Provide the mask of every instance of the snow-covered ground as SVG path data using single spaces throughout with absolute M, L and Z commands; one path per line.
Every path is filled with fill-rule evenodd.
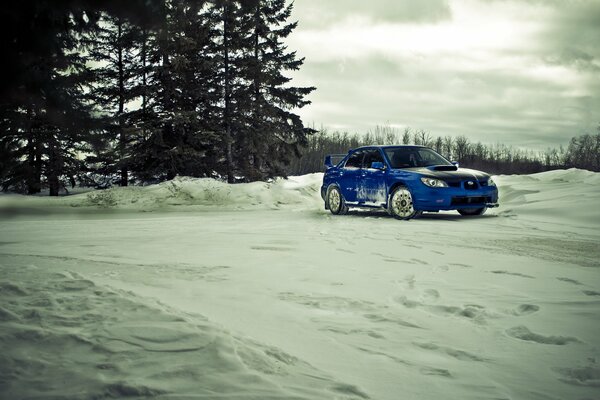
M 0 195 L 0 398 L 92 398 L 363 399 L 598 399 L 600 390 L 600 174 L 579 170 L 564 170 L 532 175 L 496 177 L 501 193 L 501 206 L 480 217 L 464 218 L 455 213 L 426 214 L 418 220 L 397 221 L 380 212 L 353 212 L 346 216 L 333 216 L 323 210 L 319 192 L 321 173 L 266 183 L 227 185 L 212 180 L 184 178 L 145 188 L 120 188 L 53 199 Z

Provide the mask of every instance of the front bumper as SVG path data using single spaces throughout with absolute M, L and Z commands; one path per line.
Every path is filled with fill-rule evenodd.
M 421 187 L 413 190 L 413 201 L 415 209 L 422 211 L 430 211 L 453 210 L 484 207 L 491 208 L 498 207 L 498 191 L 496 187 L 482 187 L 472 190 L 467 190 L 463 188 L 455 188 L 451 187 L 441 188 L 433 188 Z

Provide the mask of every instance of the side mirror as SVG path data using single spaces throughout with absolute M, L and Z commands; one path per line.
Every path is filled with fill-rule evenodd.
M 385 169 L 384 163 L 382 162 L 372 162 L 370 168 L 374 169 L 378 169 L 381 170 Z
M 324 164 L 327 169 L 331 168 L 333 167 L 332 158 L 331 160 L 331 155 L 326 155 L 325 158 Z
M 459 168 L 459 162 L 457 161 L 451 161 L 452 164 L 458 168 Z

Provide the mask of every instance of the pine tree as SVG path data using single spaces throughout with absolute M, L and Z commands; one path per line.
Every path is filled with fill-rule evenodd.
M 84 171 L 84 166 L 78 158 L 81 153 L 90 149 L 82 147 L 86 141 L 96 142 L 98 137 L 88 137 L 88 132 L 95 128 L 90 113 L 89 101 L 84 95 L 90 91 L 86 88 L 91 78 L 85 65 L 85 54 L 80 53 L 80 40 L 95 26 L 100 14 L 105 13 L 123 17 L 133 21 L 152 21 L 163 0 L 132 0 L 125 3 L 118 0 L 108 0 L 100 3 L 93 0 L 67 0 L 63 1 L 37 0 L 21 0 L 7 3 L 2 9 L 3 22 L 0 26 L 0 43 L 6 58 L 3 62 L 4 73 L 11 78 L 0 80 L 0 120 L 2 124 L 0 135 L 0 150 L 2 157 L 0 164 L 0 176 L 3 188 L 13 188 L 29 193 L 38 193 L 44 185 L 49 185 L 51 194 L 57 194 L 63 180 L 73 181 L 75 175 Z
M 86 41 L 87 48 L 89 52 L 88 59 L 98 66 L 94 69 L 95 77 L 94 88 L 90 95 L 91 102 L 96 105 L 98 113 L 103 116 L 104 128 L 98 132 L 99 137 L 95 142 L 95 156 L 91 157 L 89 161 L 102 165 L 102 173 L 111 174 L 120 171 L 120 186 L 127 186 L 129 179 L 129 170 L 131 143 L 135 141 L 135 133 L 130 118 L 130 111 L 126 107 L 139 96 L 134 89 L 138 75 L 142 71 L 140 54 L 142 35 L 141 29 L 122 17 L 114 16 L 104 13 L 97 27 Z
M 25 2 L 12 6 L 13 18 L 5 22 L 15 30 L 7 33 L 10 44 L 6 49 L 17 57 L 8 61 L 9 70 L 18 65 L 19 72 L 11 77 L 12 81 L 2 86 L 3 107 L 0 111 L 6 123 L 6 130 L 2 137 L 3 147 L 9 151 L 10 165 L 3 186 L 24 187 L 26 192 L 31 194 L 40 192 L 44 178 L 50 189 L 50 195 L 58 195 L 62 179 L 73 175 L 80 167 L 80 161 L 76 158 L 77 150 L 90 126 L 89 110 L 82 99 L 83 87 L 89 79 L 82 57 L 78 52 L 78 35 L 95 22 L 94 12 L 84 12 L 80 6 L 65 3 L 55 7 L 47 2 Z
M 152 74 L 154 102 L 154 118 L 148 129 L 150 133 L 147 140 L 137 148 L 137 170 L 148 178 L 153 177 L 171 179 L 176 175 L 207 176 L 217 169 L 218 158 L 215 144 L 218 139 L 213 115 L 217 96 L 214 79 L 214 35 L 212 10 L 206 1 L 194 1 L 172 0 L 166 4 L 165 18 L 153 39 L 151 53 L 156 61 Z
M 289 52 L 283 41 L 288 37 L 297 26 L 297 22 L 287 23 L 291 15 L 293 4 L 286 5 L 285 0 L 249 0 L 244 2 L 244 26 L 248 26 L 249 46 L 246 51 L 248 61 L 244 73 L 244 77 L 248 83 L 248 91 L 245 97 L 251 100 L 243 137 L 240 143 L 240 157 L 244 174 L 251 179 L 258 179 L 285 174 L 285 167 L 294 156 L 300 157 L 299 149 L 307 143 L 307 136 L 315 130 L 305 128 L 299 116 L 292 111 L 309 104 L 305 97 L 313 91 L 315 87 L 294 87 L 289 85 L 291 79 L 283 75 L 287 71 L 299 70 L 305 59 L 298 58 L 295 52 Z
M 241 130 L 243 124 L 241 119 L 243 110 L 242 104 L 247 100 L 240 91 L 241 83 L 241 70 L 244 60 L 242 52 L 247 46 L 244 42 L 244 32 L 242 22 L 242 9 L 240 0 L 214 0 L 210 19 L 214 21 L 216 35 L 214 39 L 214 56 L 215 72 L 214 89 L 218 96 L 213 103 L 216 107 L 214 108 L 215 126 L 221 137 L 221 152 L 224 164 L 218 171 L 227 177 L 227 181 L 231 183 L 235 182 L 237 158 L 234 150 L 239 139 Z

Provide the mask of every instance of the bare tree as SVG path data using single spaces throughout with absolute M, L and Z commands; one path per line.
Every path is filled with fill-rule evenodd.
M 470 145 L 469 141 L 467 137 L 463 135 L 456 137 L 454 148 L 454 153 L 459 162 L 463 163 L 466 161 L 469 151 Z
M 404 130 L 402 137 L 402 144 L 406 144 L 404 145 L 410 144 L 411 140 L 411 134 L 409 126 L 408 128 L 407 126 Z

